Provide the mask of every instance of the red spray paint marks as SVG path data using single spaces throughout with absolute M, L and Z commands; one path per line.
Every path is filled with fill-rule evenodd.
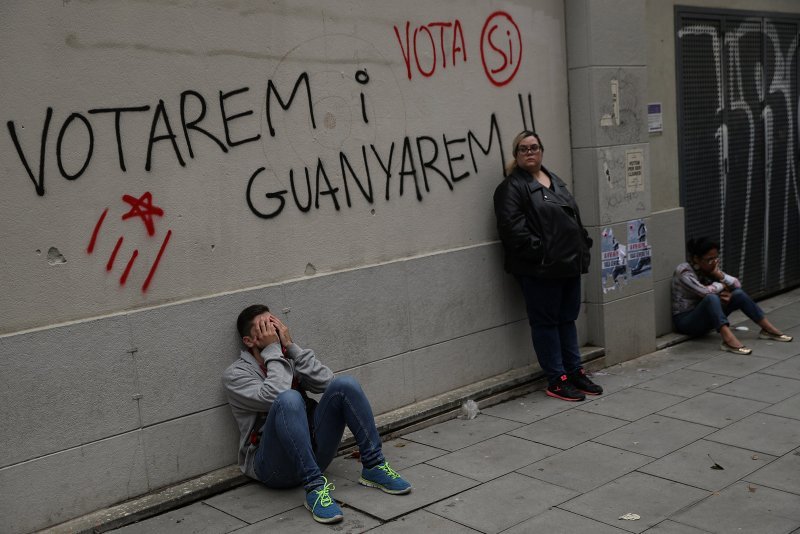
M 481 34 L 481 58 L 486 75 L 493 84 L 499 87 L 507 84 L 515 77 L 520 65 L 522 53 L 522 41 L 519 29 L 515 21 L 508 13 L 501 11 L 496 11 L 487 18 Z
M 456 67 L 458 62 L 464 63 L 468 61 L 466 40 L 461 22 L 456 18 L 454 21 L 434 22 L 412 26 L 410 21 L 406 21 L 404 34 L 398 26 L 393 26 L 406 69 L 407 78 L 411 81 L 415 72 L 427 78 L 448 67 L 448 59 L 451 67 Z M 522 38 L 518 26 L 511 15 L 503 11 L 496 11 L 489 16 L 484 23 L 480 37 L 481 60 L 488 80 L 497 87 L 507 85 L 515 76 L 520 66 L 522 55 Z
M 165 214 L 163 210 L 153 204 L 152 195 L 148 190 L 138 198 L 130 195 L 123 195 L 122 201 L 130 205 L 129 211 L 120 216 L 123 221 L 135 217 L 140 217 L 145 226 L 148 236 L 154 236 L 156 232 L 153 216 L 161 217 Z M 141 289 L 143 293 L 147 292 L 160 263 L 164 252 L 173 232 L 168 229 Z M 87 254 L 93 254 L 96 245 L 103 225 L 109 211 L 107 207 L 102 213 L 95 224 L 87 250 Z M 140 251 L 134 248 L 119 280 L 119 284 L 124 287 Z M 106 264 L 106 270 L 111 272 L 124 241 L 124 236 L 119 236 Z
M 404 39 L 400 34 L 398 27 L 394 25 L 394 31 L 400 47 L 407 70 L 407 76 L 410 81 L 413 75 L 412 62 L 412 56 L 418 73 L 425 77 L 433 76 L 437 68 L 446 69 L 449 54 L 451 65 L 455 67 L 460 55 L 461 62 L 467 62 L 467 54 L 462 25 L 458 18 L 454 22 L 433 22 L 415 27 L 412 34 L 410 21 L 406 21 Z M 431 55 L 428 63 L 419 60 L 427 54 Z

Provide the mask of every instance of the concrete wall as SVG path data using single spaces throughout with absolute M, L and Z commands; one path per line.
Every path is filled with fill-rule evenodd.
M 490 200 L 514 134 L 534 122 L 548 146 L 547 164 L 571 181 L 565 38 L 562 2 L 324 2 L 73 2 L 17 1 L 0 3 L 0 81 L 4 129 L 0 132 L 0 248 L 0 415 L 5 425 L 0 437 L 0 530 L 24 533 L 234 462 L 236 434 L 218 378 L 237 354 L 233 320 L 243 306 L 264 301 L 284 316 L 300 345 L 312 347 L 337 371 L 359 376 L 378 414 L 532 362 L 533 357 L 524 310 L 514 283 L 503 273 Z
M 593 262 L 586 280 L 588 338 L 594 345 L 604 346 L 607 362 L 619 362 L 650 352 L 655 349 L 655 333 L 652 318 L 653 300 L 653 278 L 649 271 L 631 283 L 606 291 L 603 285 L 601 250 L 609 227 L 618 236 L 627 236 L 629 220 L 643 220 L 650 226 L 652 184 L 650 178 L 645 99 L 648 84 L 646 56 L 645 5 L 637 0 L 569 0 L 565 2 L 570 92 L 572 155 L 576 198 L 582 210 L 583 220 L 594 240 Z M 642 154 L 642 190 L 632 190 L 627 181 L 627 155 L 634 152 Z M 619 237 L 627 246 L 626 237 Z

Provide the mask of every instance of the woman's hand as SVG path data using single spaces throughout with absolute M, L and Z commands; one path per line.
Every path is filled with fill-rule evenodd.
M 731 295 L 731 291 L 727 289 L 725 289 L 719 293 L 719 296 L 722 303 L 727 305 L 730 301 Z

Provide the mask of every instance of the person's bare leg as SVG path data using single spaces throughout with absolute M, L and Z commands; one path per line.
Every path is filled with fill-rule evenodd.
M 773 325 L 770 322 L 765 316 L 764 318 L 757 323 L 763 330 L 769 333 L 778 335 L 782 335 L 783 333 Z
M 736 337 L 728 325 L 724 325 L 720 328 L 719 332 L 721 336 L 724 343 L 733 348 L 738 348 L 744 346 Z

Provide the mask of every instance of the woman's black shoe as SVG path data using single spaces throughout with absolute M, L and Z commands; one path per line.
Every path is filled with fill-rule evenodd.
M 575 388 L 584 393 L 590 395 L 599 395 L 603 393 L 603 388 L 588 378 L 584 369 L 582 368 L 569 376 L 569 381 Z
M 566 375 L 562 375 L 557 383 L 549 385 L 545 390 L 547 395 L 559 399 L 573 402 L 585 400 L 585 395 L 576 389 L 574 385 L 569 381 Z

